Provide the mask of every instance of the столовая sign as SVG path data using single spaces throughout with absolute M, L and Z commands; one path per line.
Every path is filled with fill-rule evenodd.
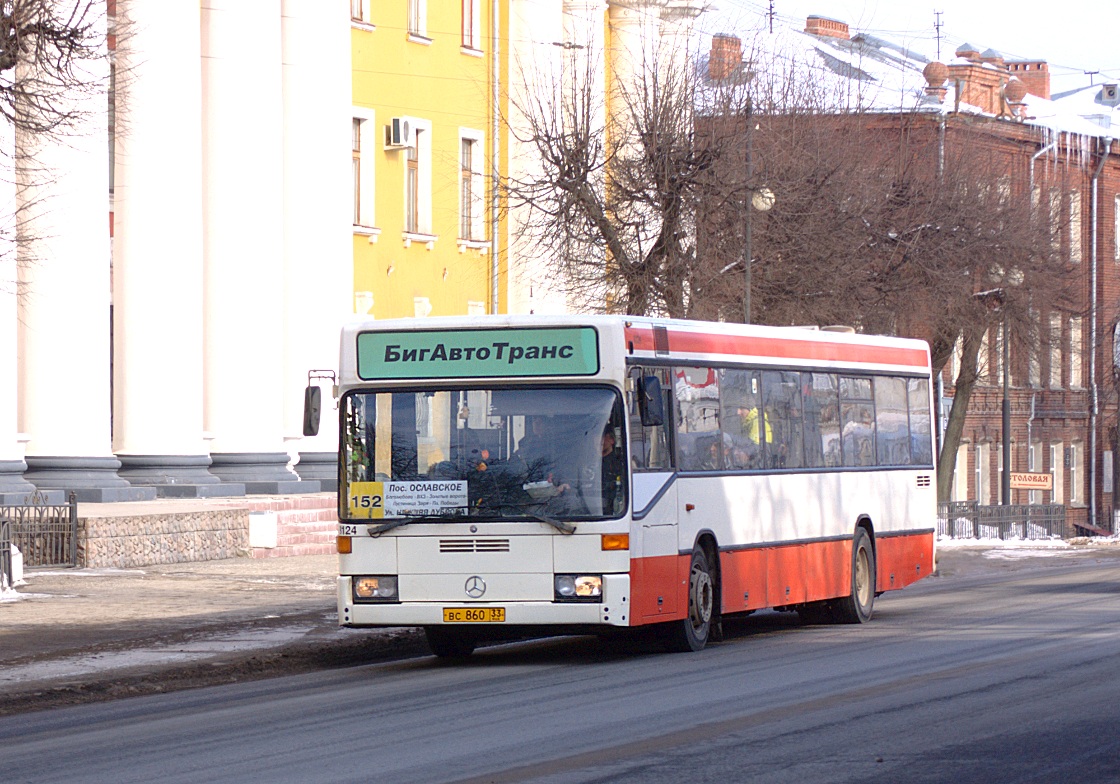
M 547 328 L 460 330 L 425 330 L 359 333 L 357 337 L 357 370 L 362 380 L 593 375 L 600 369 L 596 329 L 589 327 L 553 327 Z

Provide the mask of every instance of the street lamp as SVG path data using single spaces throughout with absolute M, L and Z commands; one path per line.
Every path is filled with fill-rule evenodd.
M 752 248 L 752 209 L 767 213 L 773 206 L 775 201 L 775 194 L 768 188 L 764 187 L 756 189 L 752 188 L 750 201 L 745 210 L 744 243 L 744 264 L 745 272 L 744 295 L 744 323 L 751 324 L 751 270 Z M 753 171 L 754 167 L 752 138 L 753 132 L 759 129 L 759 125 L 748 122 L 747 133 L 747 176 L 748 184 L 753 178 Z

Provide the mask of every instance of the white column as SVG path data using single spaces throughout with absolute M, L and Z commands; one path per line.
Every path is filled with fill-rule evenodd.
M 297 472 L 303 480 L 318 480 L 324 489 L 337 487 L 337 420 L 329 382 L 325 382 L 320 435 L 302 438 L 303 395 L 310 369 L 338 371 L 340 329 L 352 312 L 353 280 L 351 153 L 351 70 L 349 17 L 344 3 L 323 3 L 319 0 L 283 0 L 283 119 L 284 137 L 283 232 L 285 320 L 284 417 L 285 436 L 298 452 Z
M 694 20 L 705 10 L 702 0 L 667 0 L 665 6 L 660 9 L 660 37 L 658 62 L 661 73 L 687 86 L 693 84 L 696 59 L 693 32 Z
M 564 0 L 564 40 L 563 86 L 566 94 L 582 85 L 587 85 L 592 110 L 590 123 L 593 128 L 605 128 L 608 99 L 606 89 L 606 50 L 604 16 L 607 6 L 605 0 Z
M 608 58 L 610 72 L 608 79 L 611 116 L 610 133 L 625 148 L 632 130 L 629 113 L 631 103 L 641 101 L 642 90 L 651 88 L 656 73 L 660 20 L 660 7 L 666 0 L 611 0 L 609 10 L 611 41 Z
M 508 72 L 504 78 L 509 94 L 509 131 L 502 140 L 508 164 L 507 175 L 515 181 L 537 180 L 542 173 L 541 156 L 532 140 L 530 108 L 558 109 L 547 96 L 559 96 L 563 71 L 566 7 L 555 0 L 510 0 L 508 21 Z M 511 314 L 543 314 L 564 312 L 563 298 L 557 287 L 547 285 L 548 260 L 539 258 L 528 222 L 530 211 L 524 206 L 508 205 L 508 285 L 507 308 Z M 602 31 L 605 3 L 600 0 L 599 27 Z
M 308 489 L 289 468 L 283 437 L 284 405 L 283 118 L 281 72 L 281 0 L 202 0 L 203 200 L 204 244 L 204 425 L 211 435 L 212 472 L 224 481 L 244 483 L 250 493 L 295 492 Z
M 16 212 L 16 191 L 14 179 L 14 136 L 10 124 L 4 123 L 0 125 L 0 376 L 6 380 L 0 384 L 0 503 L 20 503 L 36 488 L 21 477 L 27 466 L 23 459 L 23 445 L 17 431 L 17 379 L 19 375 L 17 351 L 17 277 L 15 229 L 18 216 Z
M 123 464 L 120 474 L 135 484 L 156 484 L 161 495 L 189 496 L 229 494 L 205 468 L 211 463 L 203 437 L 202 200 L 201 76 L 197 67 L 200 49 L 198 5 L 157 0 L 117 0 L 119 44 L 116 55 L 116 106 L 121 125 L 116 135 L 114 199 L 114 450 Z
M 132 488 L 115 473 L 120 464 L 111 451 L 110 392 L 110 294 L 108 217 L 107 110 L 108 59 L 77 63 L 76 76 L 88 84 L 82 89 L 62 98 L 77 115 L 67 128 L 52 136 L 17 133 L 20 228 L 19 355 L 23 366 L 19 377 L 20 429 L 30 436 L 26 451 L 27 479 L 41 489 L 75 490 L 80 501 L 108 501 L 155 497 L 148 488 Z M 64 18 L 74 0 L 57 0 L 55 4 Z

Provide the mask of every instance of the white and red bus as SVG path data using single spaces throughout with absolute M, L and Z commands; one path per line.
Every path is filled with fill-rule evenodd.
M 341 626 L 422 626 L 437 656 L 466 656 L 482 639 L 660 625 L 671 648 L 699 651 L 724 616 L 766 608 L 796 610 L 809 622 L 867 622 L 877 594 L 908 585 L 933 571 L 936 500 L 929 350 L 923 341 L 825 331 L 632 317 L 490 317 L 357 322 L 343 331 L 339 386 L 340 434 L 339 618 Z

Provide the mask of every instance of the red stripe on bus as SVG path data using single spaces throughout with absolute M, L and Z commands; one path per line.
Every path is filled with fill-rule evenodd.
M 834 541 L 805 543 L 722 552 L 720 556 L 720 582 L 723 613 L 729 613 L 798 604 L 848 596 L 851 584 L 851 539 Z M 683 619 L 687 610 L 689 555 L 671 555 L 631 560 L 631 626 Z M 877 538 L 875 542 L 877 576 L 876 591 L 884 591 L 901 588 L 931 574 L 933 569 L 933 533 Z
M 793 338 L 777 338 L 678 331 L 668 331 L 669 353 L 694 354 L 720 354 L 738 356 L 754 356 L 767 358 L 849 362 L 865 364 L 879 364 L 928 368 L 928 359 L 925 351 L 917 348 L 852 344 L 823 341 L 812 341 Z M 655 351 L 653 329 L 644 327 L 628 327 L 625 331 L 625 339 L 636 351 Z

